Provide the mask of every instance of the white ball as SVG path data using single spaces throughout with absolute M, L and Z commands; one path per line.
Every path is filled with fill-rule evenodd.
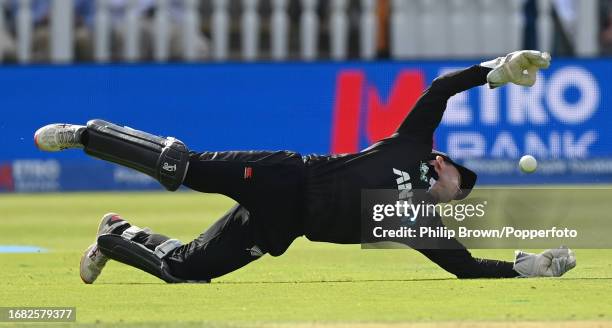
M 536 171 L 537 167 L 537 161 L 533 156 L 529 155 L 524 155 L 519 161 L 519 166 L 522 172 L 527 173 L 532 173 Z

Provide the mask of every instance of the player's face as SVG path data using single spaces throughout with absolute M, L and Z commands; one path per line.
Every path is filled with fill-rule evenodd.
M 436 183 L 430 188 L 430 193 L 436 198 L 438 202 L 447 202 L 456 198 L 461 192 L 460 186 L 461 184 L 461 177 L 458 170 L 453 164 L 446 162 L 442 156 L 435 156 L 437 157 L 429 162 L 434 168 L 438 176 Z

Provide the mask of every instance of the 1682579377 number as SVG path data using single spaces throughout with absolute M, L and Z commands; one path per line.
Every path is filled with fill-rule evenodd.
M 28 321 L 49 322 L 59 322 L 76 321 L 76 308 L 72 307 L 2 307 L 0 310 L 0 322 Z

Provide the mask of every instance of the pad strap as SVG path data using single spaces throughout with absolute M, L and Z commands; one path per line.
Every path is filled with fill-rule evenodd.
M 161 244 L 156 247 L 154 253 L 155 255 L 161 259 L 165 258 L 170 252 L 179 247 L 183 245 L 182 244 L 179 240 L 175 239 L 168 239 Z
M 152 234 L 150 233 L 152 232 L 150 228 L 141 228 L 137 226 L 133 225 L 123 231 L 124 232 L 120 235 L 124 238 L 128 240 L 132 240 L 138 235 L 142 233 Z

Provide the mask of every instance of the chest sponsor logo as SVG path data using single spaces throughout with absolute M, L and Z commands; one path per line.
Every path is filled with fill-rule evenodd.
M 399 196 L 399 200 L 405 200 L 411 202 L 413 196 L 412 185 L 410 181 L 410 176 L 408 172 L 403 171 L 393 168 L 393 172 L 396 176 L 397 189 L 400 191 Z

